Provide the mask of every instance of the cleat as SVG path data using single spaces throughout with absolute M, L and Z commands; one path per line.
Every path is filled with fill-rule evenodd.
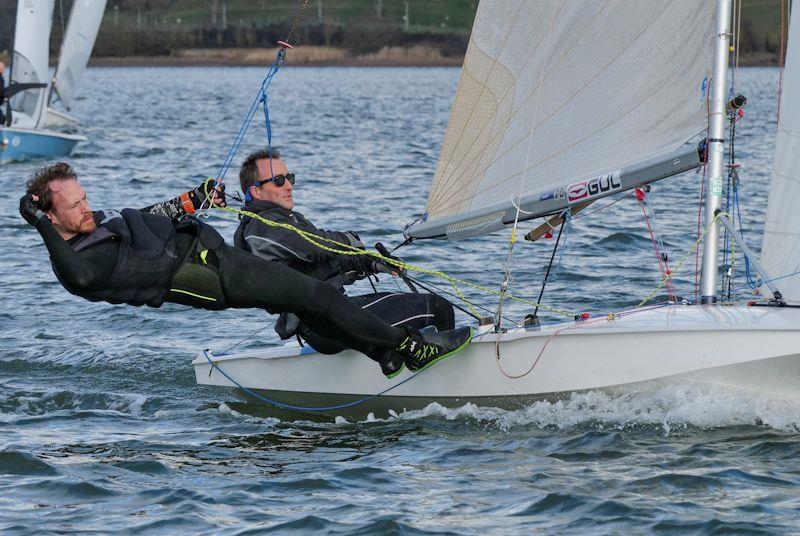
M 411 328 L 406 328 L 408 335 L 395 350 L 404 356 L 406 366 L 413 371 L 419 371 L 423 370 L 463 349 L 471 340 L 473 333 L 471 326 L 457 329 L 434 333 L 427 333 L 423 335 L 418 331 Z

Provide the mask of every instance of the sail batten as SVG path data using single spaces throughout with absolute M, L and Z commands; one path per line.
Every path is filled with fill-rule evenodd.
M 710 59 L 697 51 L 707 50 L 713 37 L 714 4 L 687 0 L 629 2 L 624 0 L 565 2 L 556 0 L 481 0 L 427 205 L 428 222 L 444 219 L 457 221 L 461 215 L 487 213 L 513 198 L 560 187 L 568 179 L 592 177 L 597 171 L 618 169 L 673 151 L 706 127 L 705 96 L 710 70 Z

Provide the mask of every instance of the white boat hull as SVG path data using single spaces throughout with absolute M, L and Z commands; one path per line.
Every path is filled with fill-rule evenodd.
M 602 318 L 531 329 L 517 329 L 501 335 L 499 360 L 494 356 L 498 334 L 489 333 L 476 337 L 464 351 L 415 376 L 409 370 L 391 381 L 382 376 L 375 362 L 352 350 L 333 356 L 315 354 L 294 345 L 222 356 L 203 353 L 193 361 L 198 384 L 230 388 L 254 402 L 261 397 L 296 406 L 313 407 L 341 405 L 382 393 L 354 407 L 330 410 L 322 413 L 355 417 L 421 408 L 434 401 L 453 408 L 468 402 L 508 408 L 519 407 L 541 398 L 556 399 L 577 391 L 607 389 L 656 382 L 703 381 L 762 391 L 780 397 L 800 397 L 800 309 L 763 307 L 705 307 L 677 305 L 631 311 L 613 319 Z M 254 393 L 249 395 L 236 386 L 234 381 Z M 209 358 L 220 368 L 213 370 Z M 537 365 L 524 375 L 538 358 Z

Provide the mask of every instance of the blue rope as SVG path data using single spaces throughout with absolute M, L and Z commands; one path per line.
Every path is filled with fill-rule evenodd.
M 236 155 L 242 143 L 256 113 L 258 109 L 259 104 L 263 104 L 267 135 L 268 146 L 271 152 L 271 146 L 272 132 L 268 109 L 268 89 L 273 79 L 284 62 L 285 54 L 285 48 L 280 48 L 262 83 L 258 93 L 252 103 L 240 128 L 235 137 L 232 145 L 216 177 L 216 183 L 218 184 L 222 182 Z M 247 198 L 247 191 L 244 196 Z
M 744 234 L 738 194 L 738 187 L 734 185 L 734 205 L 739 225 L 740 236 L 744 241 Z M 752 289 L 756 288 L 757 282 L 753 276 L 751 271 L 749 258 L 745 255 L 745 275 L 747 286 Z
M 276 401 L 265 397 L 243 386 L 228 374 L 216 363 L 212 361 L 209 355 L 209 351 L 207 349 L 202 352 L 213 369 L 217 370 L 228 380 L 245 393 L 261 401 L 279 408 L 301 411 L 308 411 L 312 412 L 329 411 L 344 409 L 360 405 L 370 400 L 383 395 L 417 377 L 420 373 L 424 373 L 427 369 L 423 370 L 377 394 L 367 396 L 353 402 L 339 405 L 319 407 L 315 407 L 297 406 Z
M 779 280 L 788 278 L 800 274 L 800 271 L 796 271 L 796 272 L 785 275 L 762 281 L 760 282 L 763 284 L 770 282 L 778 281 Z M 748 286 L 744 286 L 733 289 L 737 291 L 753 288 Z

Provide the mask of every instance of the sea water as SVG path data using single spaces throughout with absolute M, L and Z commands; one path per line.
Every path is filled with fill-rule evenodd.
M 618 393 L 590 392 L 513 411 L 470 405 L 451 410 L 435 405 L 386 420 L 311 419 L 296 415 L 258 416 L 230 394 L 196 385 L 190 361 L 201 347 L 226 348 L 255 333 L 244 345 L 253 347 L 277 342 L 264 311 L 207 312 L 169 304 L 157 309 L 90 303 L 69 295 L 55 280 L 40 238 L 18 215 L 17 203 L 26 179 L 42 161 L 0 167 L 2 189 L 0 282 L 3 293 L 0 311 L 0 531 L 6 534 L 120 532 L 159 534 L 166 532 L 207 533 L 499 534 L 537 531 L 555 533 L 796 533 L 800 506 L 800 404 L 767 395 L 699 385 L 661 387 Z M 403 225 L 422 214 L 460 71 L 446 68 L 287 68 L 279 73 L 269 91 L 274 142 L 297 177 L 296 207 L 322 228 L 357 231 L 366 243 L 399 244 Z M 90 68 L 84 92 L 73 109 L 88 140 L 70 157 L 95 209 L 145 206 L 183 192 L 219 170 L 265 73 L 251 68 Z M 575 220 L 543 303 L 568 311 L 601 314 L 635 305 L 657 286 L 659 274 L 638 202 L 631 196 L 596 203 L 603 210 Z M 741 69 L 736 85 L 751 101 L 736 128 L 744 235 L 754 249 L 760 246 L 776 125 L 776 69 Z M 398 250 L 405 259 L 495 288 L 501 284 L 508 247 L 508 232 L 458 243 L 426 242 Z M 654 185 L 650 198 L 664 243 L 673 260 L 685 256 L 695 239 L 700 175 L 694 172 Z M 516 245 L 510 266 L 512 294 L 537 297 L 553 240 Z M 236 164 L 267 141 L 260 111 L 226 178 L 229 193 L 237 189 Z M 679 295 L 694 300 L 694 257 L 677 276 Z M 215 214 L 209 219 L 230 241 L 237 218 Z M 467 292 L 477 305 L 494 310 L 498 298 Z M 512 320 L 523 317 L 528 307 L 508 302 L 504 310 Z M 750 293 L 740 273 L 734 285 L 740 299 Z M 381 276 L 381 289 L 398 289 L 393 279 Z

